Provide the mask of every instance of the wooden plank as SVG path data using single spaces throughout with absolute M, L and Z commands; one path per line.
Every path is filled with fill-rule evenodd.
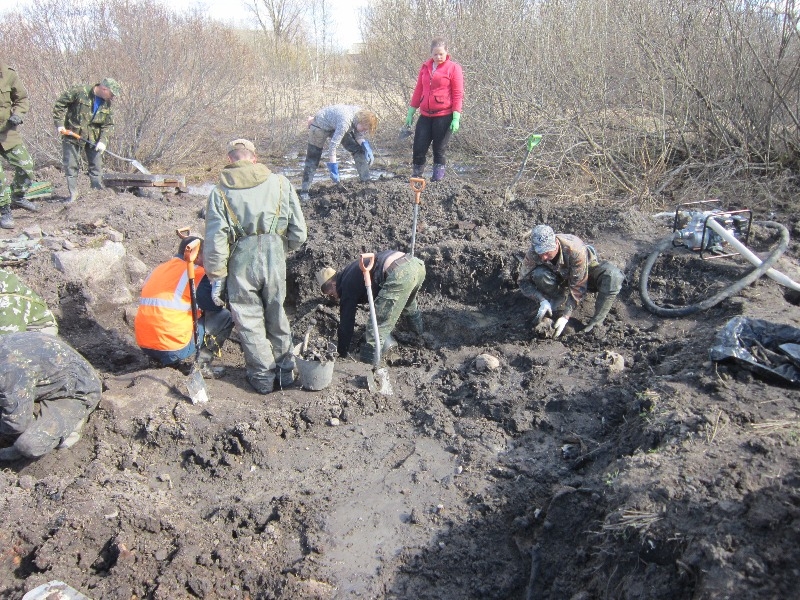
M 157 174 L 129 173 L 123 174 L 107 173 L 103 175 L 103 184 L 110 187 L 177 187 L 182 188 L 186 186 L 185 180 L 185 176 L 169 174 Z

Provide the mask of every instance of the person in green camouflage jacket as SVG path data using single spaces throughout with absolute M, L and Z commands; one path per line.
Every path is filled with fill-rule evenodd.
M 83 148 L 89 166 L 88 171 L 92 189 L 102 189 L 102 155 L 107 146 L 114 127 L 112 99 L 121 93 L 121 87 L 117 81 L 111 78 L 105 78 L 101 83 L 90 85 L 80 85 L 72 87 L 60 95 L 53 108 L 53 117 L 55 126 L 61 139 L 64 171 L 66 176 L 69 195 L 65 202 L 74 202 L 78 197 L 77 177 L 79 169 L 81 148 Z M 72 132 L 80 136 L 80 141 L 66 133 Z
M 15 226 L 11 212 L 11 206 L 18 206 L 33 211 L 39 210 L 35 205 L 24 197 L 32 181 L 34 163 L 17 129 L 23 122 L 23 116 L 29 111 L 29 101 L 27 93 L 14 68 L 0 62 L 0 154 L 14 169 L 14 179 L 9 183 L 0 162 L 0 227 L 10 229 Z
M 86 420 L 101 400 L 102 382 L 94 369 L 80 354 L 59 338 L 37 332 L 27 331 L 0 336 L 0 446 L 0 462 L 24 458 L 39 458 L 57 447 L 61 448 L 72 447 L 79 439 Z
M 5 334 L 29 330 L 36 331 L 53 335 L 58 335 L 58 327 L 54 316 L 43 300 L 14 274 L 8 271 L 0 269 L 0 334 Z

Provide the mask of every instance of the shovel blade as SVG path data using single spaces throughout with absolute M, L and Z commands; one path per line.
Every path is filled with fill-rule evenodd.
M 139 161 L 135 160 L 131 160 L 130 163 L 138 170 L 142 173 L 145 174 L 149 175 L 152 173 L 142 165 Z
M 372 373 L 367 376 L 369 391 L 373 393 L 379 393 L 383 395 L 393 395 L 393 390 L 389 378 L 388 368 L 384 367 L 379 368 L 373 368 Z
M 203 404 L 208 402 L 209 400 L 208 392 L 204 380 L 200 371 L 194 368 L 187 379 L 187 388 L 192 404 Z
M 399 132 L 398 139 L 401 140 L 405 139 L 412 135 L 413 131 L 410 127 L 408 127 L 402 126 Z

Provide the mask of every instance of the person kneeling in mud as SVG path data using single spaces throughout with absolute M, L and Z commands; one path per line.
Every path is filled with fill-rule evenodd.
M 387 250 L 376 254 L 370 271 L 373 295 L 380 339 L 383 340 L 381 354 L 387 357 L 398 345 L 391 334 L 401 315 L 407 317 L 410 329 L 417 335 L 423 335 L 423 320 L 415 298 L 426 276 L 425 265 L 421 260 L 399 251 Z M 338 273 L 332 267 L 326 267 L 317 272 L 316 279 L 324 294 L 340 301 L 340 315 L 337 348 L 339 356 L 347 357 L 353 335 L 357 305 L 369 302 L 363 274 L 360 268 L 360 260 L 355 260 Z M 369 363 L 373 362 L 376 346 L 372 327 L 367 327 L 365 344 L 361 347 L 360 360 Z
M 193 333 L 193 322 L 189 284 L 184 252 L 190 243 L 200 239 L 201 245 L 196 261 L 195 275 L 198 281 L 196 294 L 199 313 L 197 326 L 200 345 L 198 366 L 203 376 L 209 378 L 220 377 L 224 371 L 222 367 L 211 368 L 211 364 L 230 335 L 234 323 L 230 311 L 215 304 L 212 299 L 211 284 L 203 269 L 202 237 L 188 236 L 179 243 L 177 254 L 168 261 L 156 267 L 146 280 L 142 290 L 134 325 L 136 341 L 145 354 L 165 366 L 174 365 L 197 354 Z
M 553 312 L 561 313 L 554 325 L 554 339 L 561 335 L 572 314 L 589 290 L 598 292 L 594 314 L 581 332 L 587 333 L 603 323 L 621 289 L 624 278 L 623 273 L 609 261 L 599 261 L 595 249 L 576 236 L 568 234 L 556 234 L 552 228 L 546 225 L 536 225 L 531 232 L 531 245 L 525 256 L 519 275 L 520 290 L 527 297 L 540 303 L 535 322 L 540 323 L 545 316 L 553 316 Z
M 78 352 L 56 337 L 39 332 L 25 331 L 0 336 L 0 443 L 14 440 L 11 446 L 0 448 L 0 460 L 15 460 L 21 458 L 39 458 L 54 449 L 72 447 L 79 439 L 86 420 L 100 402 L 102 389 L 101 380 L 93 368 Z

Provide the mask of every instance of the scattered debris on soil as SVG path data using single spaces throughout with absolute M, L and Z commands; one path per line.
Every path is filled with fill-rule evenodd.
M 38 224 L 43 248 L 11 268 L 49 302 L 64 337 L 104 375 L 104 398 L 75 447 L 0 470 L 2 525 L 0 529 L 0 597 L 16 598 L 49 580 L 62 580 L 95 600 L 202 598 L 232 599 L 375 598 L 419 599 L 600 598 L 794 598 L 800 576 L 800 389 L 768 382 L 731 362 L 712 363 L 708 353 L 720 328 L 737 314 L 800 327 L 798 301 L 765 277 L 707 312 L 666 320 L 647 313 L 634 291 L 641 262 L 670 229 L 633 207 L 516 195 L 504 202 L 505 183 L 485 188 L 454 177 L 427 185 L 416 231 L 416 254 L 426 263 L 427 275 L 419 300 L 427 333 L 418 340 L 401 320 L 396 334 L 400 347 L 390 366 L 393 396 L 369 393 L 370 366 L 338 357 L 331 385 L 316 393 L 295 387 L 260 397 L 245 382 L 243 354 L 235 340 L 224 346 L 225 377 L 207 381 L 212 402 L 194 407 L 183 392 L 184 375 L 175 369 L 153 367 L 135 345 L 132 330 L 139 289 L 150 270 L 176 252 L 176 227 L 202 232 L 203 197 L 181 194 L 139 198 L 130 194 L 87 190 L 73 206 L 42 200 L 40 213 L 15 212 L 18 232 Z M 316 324 L 309 347 L 321 351 L 336 335 L 339 308 L 322 298 L 313 275 L 323 265 L 343 266 L 363 252 L 410 246 L 413 198 L 406 179 L 396 178 L 342 188 L 316 184 L 304 209 L 310 232 L 308 243 L 288 258 L 288 310 L 298 345 L 313 318 Z M 540 334 L 532 320 L 537 308 L 517 290 L 518 260 L 532 225 L 541 222 L 580 236 L 623 269 L 628 281 L 604 325 L 584 335 L 580 330 L 593 311 L 593 294 L 583 303 L 559 340 Z M 653 268 L 654 295 L 689 302 L 749 268 L 737 259 L 703 262 L 683 248 L 662 256 Z M 797 280 L 800 246 L 794 239 L 778 267 Z M 798 238 L 800 210 L 789 204 L 781 219 Z M 64 193 L 61 174 L 45 169 L 36 177 L 56 183 L 56 196 Z M 367 329 L 368 311 L 359 312 L 355 340 Z M 752 250 L 763 254 L 769 242 L 756 236 Z M 486 368 L 475 369 L 480 354 L 497 360 Z M 85 256 L 88 262 L 71 264 L 68 256 Z

